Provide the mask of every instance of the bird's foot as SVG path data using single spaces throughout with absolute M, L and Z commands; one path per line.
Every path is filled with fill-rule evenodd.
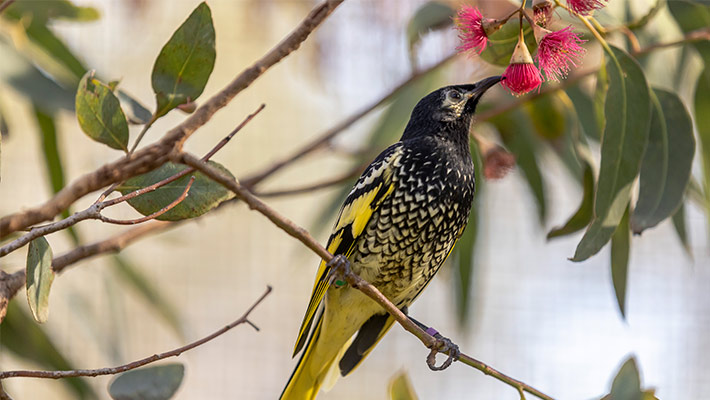
M 460 355 L 459 347 L 448 338 L 444 337 L 437 331 L 433 328 L 429 327 L 425 331 L 437 340 L 436 344 L 432 347 L 427 359 L 427 364 L 432 371 L 441 371 L 449 367 L 452 363 L 454 361 L 458 359 Z M 447 353 L 448 357 L 441 366 L 436 366 L 436 353 Z
M 330 268 L 329 279 L 329 284 L 335 287 L 335 288 L 339 288 L 346 285 L 347 283 L 346 277 L 351 274 L 350 263 L 348 259 L 343 255 L 335 255 L 326 265 Z

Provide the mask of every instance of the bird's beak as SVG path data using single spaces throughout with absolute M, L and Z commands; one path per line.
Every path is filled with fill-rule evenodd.
M 478 100 L 486 91 L 499 82 L 505 78 L 498 76 L 494 76 L 482 80 L 474 84 L 472 89 L 467 92 L 468 95 L 475 100 Z

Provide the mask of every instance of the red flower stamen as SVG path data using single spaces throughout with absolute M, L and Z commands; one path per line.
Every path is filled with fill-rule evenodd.
M 487 44 L 488 38 L 483 27 L 483 17 L 481 13 L 477 8 L 468 6 L 463 6 L 459 11 L 455 21 L 456 27 L 461 44 L 457 49 L 460 53 L 472 51 L 480 54 L 485 48 Z
M 572 31 L 572 26 L 568 27 L 558 31 L 551 32 L 538 27 L 535 28 L 535 34 L 538 44 L 537 58 L 539 67 L 544 72 L 546 79 L 557 81 L 561 78 L 565 78 L 571 69 L 570 65 L 576 67 L 581 62 L 586 50 L 579 45 L 585 42 L 585 40 L 580 39 L 578 35 Z
M 539 71 L 534 64 L 528 49 L 524 42 L 524 38 L 521 32 L 518 42 L 513 52 L 510 63 L 506 70 L 502 75 L 505 79 L 500 83 L 513 94 L 517 96 L 527 93 L 539 87 L 543 81 Z
M 570 9 L 575 12 L 582 15 L 586 15 L 591 14 L 594 10 L 603 8 L 606 4 L 603 2 L 606 0 L 567 0 L 567 3 Z

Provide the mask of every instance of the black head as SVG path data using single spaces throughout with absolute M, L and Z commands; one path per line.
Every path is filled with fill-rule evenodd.
M 483 94 L 490 88 L 503 79 L 499 76 L 493 76 L 472 84 L 446 86 L 435 91 L 421 99 L 414 109 L 408 125 L 402 138 L 403 140 L 412 137 L 430 134 L 440 134 L 448 131 L 465 129 L 466 135 L 477 105 Z

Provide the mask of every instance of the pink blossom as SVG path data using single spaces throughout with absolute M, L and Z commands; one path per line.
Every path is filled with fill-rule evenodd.
M 576 33 L 572 31 L 572 27 L 570 26 L 561 30 L 552 32 L 539 28 L 535 28 L 535 34 L 538 41 L 538 45 L 537 58 L 539 67 L 544 72 L 546 79 L 556 81 L 567 76 L 571 68 L 570 65 L 576 67 L 581 61 L 586 50 L 579 45 L 586 41 L 581 39 Z
M 535 0 L 533 3 L 533 19 L 536 24 L 542 27 L 546 27 L 551 21 L 554 7 L 552 1 L 548 0 Z
M 502 75 L 505 79 L 500 83 L 505 87 L 513 94 L 517 96 L 527 93 L 539 87 L 542 82 L 542 78 L 537 68 L 531 63 L 511 63 Z
M 484 176 L 489 180 L 494 180 L 501 179 L 506 176 L 515 165 L 516 160 L 515 156 L 501 147 L 496 145 L 484 154 Z
M 464 5 L 459 11 L 455 21 L 461 45 L 456 48 L 460 52 L 474 51 L 480 54 L 486 47 L 488 39 L 486 32 L 483 25 L 483 17 L 481 13 L 477 8 Z
M 539 71 L 535 66 L 529 51 L 526 45 L 521 31 L 520 37 L 511 57 L 510 63 L 502 75 L 504 79 L 501 84 L 516 96 L 524 94 L 537 88 L 542 84 L 542 78 Z
M 567 3 L 570 9 L 575 12 L 582 15 L 586 15 L 591 14 L 594 10 L 603 8 L 606 4 L 603 2 L 607 0 L 567 0 Z

